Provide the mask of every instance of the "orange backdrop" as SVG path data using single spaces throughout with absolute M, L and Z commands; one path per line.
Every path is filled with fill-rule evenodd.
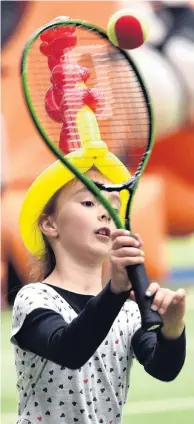
M 64 1 L 34 1 L 29 3 L 27 13 L 2 53 L 2 61 L 5 72 L 2 78 L 2 114 L 5 121 L 6 133 L 5 141 L 9 165 L 5 168 L 7 185 L 4 191 L 2 206 L 2 242 L 3 282 L 2 286 L 5 292 L 7 263 L 11 260 L 24 282 L 26 281 L 26 265 L 28 256 L 20 239 L 18 224 L 19 210 L 26 191 L 29 186 L 42 170 L 53 161 L 53 157 L 42 142 L 36 131 L 28 114 L 22 95 L 20 79 L 20 60 L 23 48 L 27 39 L 37 28 L 59 15 L 65 15 L 87 20 L 106 28 L 109 17 L 120 8 L 116 1 Z M 165 252 L 164 243 L 167 234 L 185 234 L 194 230 L 194 134 L 193 127 L 190 126 L 156 143 L 150 163 L 137 193 L 133 215 L 134 229 L 140 232 L 145 242 L 146 264 L 151 278 L 162 278 L 168 268 Z

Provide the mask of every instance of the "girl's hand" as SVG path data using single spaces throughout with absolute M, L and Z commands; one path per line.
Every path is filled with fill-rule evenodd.
M 132 265 L 142 263 L 144 262 L 144 253 L 142 249 L 143 245 L 143 242 L 139 234 L 135 234 L 134 236 L 131 236 L 129 231 L 120 229 L 118 229 L 111 233 L 111 237 L 113 242 L 111 251 L 110 255 L 111 271 L 111 290 L 118 293 L 123 291 L 127 291 L 131 289 L 131 284 L 128 278 L 127 272 L 125 268 L 128 265 Z
M 176 291 L 171 290 L 167 288 L 161 288 L 158 283 L 154 282 L 150 284 L 146 293 L 150 296 L 154 295 L 153 303 L 151 308 L 155 311 L 157 310 L 160 314 L 163 320 L 164 325 L 161 331 L 164 337 L 171 339 L 177 338 L 181 335 L 185 325 L 184 323 L 185 307 L 186 302 L 184 289 L 181 288 Z M 135 300 L 134 292 L 130 292 L 130 299 Z

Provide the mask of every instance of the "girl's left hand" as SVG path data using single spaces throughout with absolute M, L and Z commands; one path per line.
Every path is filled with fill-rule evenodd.
M 165 338 L 176 338 L 181 335 L 185 325 L 184 323 L 185 307 L 185 291 L 181 288 L 176 291 L 171 290 L 166 288 L 161 288 L 159 284 L 155 282 L 151 283 L 146 292 L 149 296 L 154 295 L 153 303 L 151 308 L 155 311 L 157 310 L 160 314 L 163 320 L 164 325 L 161 331 Z M 130 299 L 135 300 L 134 292 L 131 292 Z

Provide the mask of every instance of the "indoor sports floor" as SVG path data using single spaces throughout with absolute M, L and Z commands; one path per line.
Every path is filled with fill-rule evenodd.
M 194 424 L 194 389 L 193 378 L 194 338 L 193 334 L 194 312 L 194 285 L 187 287 L 187 312 L 186 317 L 188 345 L 187 350 L 187 358 L 183 370 L 175 381 L 168 383 L 163 383 L 153 379 L 151 376 L 147 375 L 139 364 L 135 363 L 132 372 L 132 388 L 129 394 L 129 400 L 125 407 L 124 412 L 123 424 L 156 424 L 172 424 Z M 2 361 L 1 365 L 2 375 L 2 382 L 1 395 L 2 393 L 1 420 L 2 424 L 15 424 L 15 415 L 17 407 L 17 393 L 15 387 L 15 373 L 12 347 L 9 342 L 9 338 L 11 321 L 11 311 L 6 311 L 2 313 Z M 179 287 L 186 287 L 188 283 L 182 280 L 178 284 Z M 176 248 L 176 259 L 178 259 L 178 251 Z

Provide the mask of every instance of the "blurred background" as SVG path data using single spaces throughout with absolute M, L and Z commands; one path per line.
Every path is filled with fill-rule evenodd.
M 137 191 L 132 218 L 133 230 L 139 232 L 144 240 L 147 270 L 151 279 L 169 287 L 184 287 L 187 292 L 187 311 L 186 315 L 188 344 L 187 360 L 183 370 L 177 379 L 170 383 L 161 383 L 146 375 L 139 365 L 135 363 L 132 375 L 132 387 L 126 407 L 123 422 L 136 424 L 169 423 L 173 420 L 178 424 L 194 422 L 194 404 L 193 365 L 194 342 L 192 326 L 194 318 L 194 131 L 194 1 L 118 1 L 1 1 L 1 37 L 2 59 L 1 67 L 2 95 L 1 124 L 2 156 L 1 170 L 2 215 L 1 238 L 1 297 L 2 319 L 2 424 L 13 424 L 17 408 L 17 397 L 13 353 L 9 340 L 11 320 L 11 308 L 16 294 L 23 284 L 27 284 L 30 258 L 24 247 L 19 234 L 18 218 L 21 205 L 26 192 L 33 181 L 54 159 L 43 144 L 30 119 L 23 100 L 20 82 L 20 59 L 24 45 L 30 35 L 40 26 L 61 15 L 87 20 L 105 28 L 110 17 L 117 10 L 127 7 L 140 10 L 145 16 L 149 24 L 150 32 L 149 40 L 141 47 L 130 53 L 146 83 L 154 109 L 156 129 L 156 140 L 152 156 Z

